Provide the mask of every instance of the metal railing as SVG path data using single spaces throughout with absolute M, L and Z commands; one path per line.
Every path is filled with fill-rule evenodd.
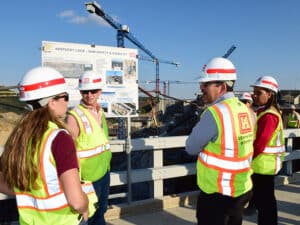
M 164 179 L 183 177 L 196 174 L 196 169 L 195 162 L 171 165 L 164 166 L 163 152 L 166 150 L 176 150 L 180 149 L 184 152 L 185 142 L 188 136 L 174 136 L 172 137 L 159 137 L 147 138 L 131 139 L 130 142 L 121 140 L 111 140 L 111 149 L 113 153 L 113 158 L 115 153 L 123 153 L 129 156 L 134 152 L 143 151 L 151 151 L 153 154 L 153 167 L 138 169 L 132 169 L 131 166 L 128 166 L 126 170 L 111 172 L 111 187 L 142 182 L 153 181 L 153 195 L 151 198 L 161 199 L 164 195 L 163 191 L 164 189 Z M 285 159 L 286 163 L 283 173 L 287 175 L 293 175 L 292 167 L 293 160 L 300 159 L 300 149 L 295 149 L 293 145 L 293 139 L 300 136 L 300 129 L 285 129 L 284 133 L 286 140 L 286 149 L 288 153 Z M 131 198 L 132 194 L 132 189 L 128 187 L 127 192 L 111 194 L 109 198 L 126 197 L 129 204 L 132 200 Z M 127 157 L 127 166 L 131 164 L 131 157 Z M 6 198 L 5 196 L 0 194 L 0 200 Z M 0 155 L 2 151 L 2 148 L 0 148 Z
M 153 167 L 149 168 L 126 170 L 114 172 L 111 172 L 111 186 L 125 185 L 129 183 L 129 184 L 149 181 L 153 181 L 153 198 L 157 198 L 159 199 L 163 198 L 164 183 L 163 180 L 165 179 L 182 177 L 196 174 L 196 162 L 164 166 L 163 151 L 168 150 L 175 150 L 182 149 L 183 152 L 185 147 L 185 142 L 188 136 L 175 136 L 171 137 L 162 137 L 146 138 L 132 139 L 130 146 L 126 145 L 126 141 L 112 141 L 111 144 L 113 153 L 120 152 L 126 152 L 127 155 L 137 151 L 153 151 Z M 292 175 L 293 161 L 294 160 L 300 159 L 300 149 L 296 149 L 293 145 L 293 139 L 300 136 L 300 129 L 285 129 L 284 133 L 286 140 L 286 150 L 288 153 L 285 158 L 286 164 L 283 168 L 282 174 L 288 175 Z M 128 199 L 128 204 L 132 201 L 131 197 L 133 193 L 127 193 Z M 124 192 L 123 194 L 117 194 L 110 196 L 110 198 L 124 196 Z M 127 163 L 131 164 L 131 161 L 127 159 Z M 127 189 L 131 192 L 131 187 Z M 131 157 L 127 158 L 131 160 Z

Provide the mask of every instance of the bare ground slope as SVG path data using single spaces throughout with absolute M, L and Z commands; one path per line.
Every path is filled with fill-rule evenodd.
M 22 103 L 18 102 L 17 97 L 8 97 L 10 98 L 4 97 L 0 97 L 0 146 L 4 145 L 8 137 L 13 130 L 21 116 L 24 111 L 22 108 Z

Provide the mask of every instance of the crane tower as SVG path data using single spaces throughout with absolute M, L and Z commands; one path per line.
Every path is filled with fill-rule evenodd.
M 86 10 L 90 13 L 95 14 L 100 17 L 102 18 L 108 23 L 115 29 L 117 30 L 117 46 L 125 48 L 125 44 L 124 39 L 126 38 L 130 41 L 136 46 L 148 55 L 155 64 L 156 66 L 156 96 L 158 100 L 159 94 L 159 82 L 160 84 L 159 75 L 159 62 L 175 65 L 176 67 L 180 64 L 172 61 L 162 60 L 160 60 L 149 50 L 140 42 L 134 36 L 129 30 L 129 28 L 127 25 L 123 25 L 114 20 L 111 16 L 108 15 L 96 1 L 92 1 L 94 2 L 85 3 L 86 7 Z M 118 138 L 123 139 L 125 138 L 125 124 L 124 119 L 120 118 L 117 120 L 119 121 L 119 125 Z
M 124 37 L 125 38 L 126 38 L 130 41 L 136 46 L 148 55 L 151 59 L 147 59 L 147 58 L 141 56 L 137 56 L 138 59 L 146 60 L 154 62 L 156 66 L 156 94 L 158 98 L 159 90 L 159 85 L 160 81 L 159 76 L 159 63 L 164 63 L 174 65 L 177 67 L 180 65 L 178 62 L 171 61 L 158 59 L 153 53 L 149 50 L 140 42 L 134 36 L 129 30 L 129 28 L 127 25 L 123 25 L 117 22 L 103 10 L 101 6 L 95 1 L 92 2 L 86 3 L 85 3 L 87 11 L 91 13 L 93 13 L 101 17 L 107 22 L 114 28 L 117 30 L 117 46 L 120 47 L 125 47 Z

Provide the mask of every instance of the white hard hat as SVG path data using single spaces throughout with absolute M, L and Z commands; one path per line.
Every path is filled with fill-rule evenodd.
M 292 109 L 296 109 L 295 105 L 292 104 L 290 107 Z
M 40 99 L 56 95 L 67 91 L 68 89 L 64 77 L 56 70 L 50 67 L 36 67 L 27 72 L 23 77 L 19 84 L 20 101 L 28 101 Z
M 276 93 L 278 92 L 278 84 L 277 82 L 273 77 L 269 76 L 263 76 L 259 78 L 255 81 L 254 85 L 250 85 L 253 87 L 260 87 L 265 88 L 272 91 Z
M 248 101 L 252 103 L 253 101 L 251 94 L 247 92 L 245 92 L 239 96 L 240 101 L 241 100 L 245 100 Z
M 231 61 L 225 58 L 221 57 L 215 57 L 210 60 L 207 64 L 203 66 L 202 71 L 200 77 L 198 81 L 200 82 L 221 81 L 231 81 L 236 80 L 236 71 L 234 66 Z
M 87 71 L 81 75 L 79 79 L 79 90 L 89 90 L 102 89 L 103 87 L 103 81 L 100 75 L 99 75 L 92 71 Z

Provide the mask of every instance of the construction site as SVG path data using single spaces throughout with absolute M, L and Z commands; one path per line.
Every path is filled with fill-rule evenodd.
M 193 100 L 183 100 L 175 99 L 167 100 L 164 95 L 162 99 L 149 96 L 146 97 L 143 90 L 139 101 L 141 112 L 139 117 L 132 118 L 131 125 L 131 141 L 132 149 L 128 152 L 126 141 L 127 137 L 123 140 L 118 139 L 118 120 L 115 118 L 108 119 L 110 138 L 111 138 L 113 155 L 112 162 L 112 181 L 109 202 L 112 208 L 109 211 L 108 218 L 119 218 L 115 213 L 120 213 L 113 208 L 119 205 L 143 201 L 158 196 L 160 192 L 165 196 L 176 196 L 182 193 L 195 192 L 197 189 L 194 164 L 197 158 L 188 155 L 183 151 L 185 138 L 190 132 L 199 119 L 203 106 L 201 102 L 201 96 Z M 5 87 L 1 87 L 0 108 L 0 131 L 1 141 L 0 145 L 3 146 L 8 136 L 24 112 L 26 112 L 24 103 L 18 102 L 18 95 L 15 89 L 5 89 Z M 163 184 L 162 191 L 156 190 L 155 186 L 156 180 L 152 181 L 143 176 L 138 178 L 134 171 L 145 171 L 149 168 L 154 168 L 160 165 L 168 169 L 174 167 L 175 175 L 168 175 L 164 178 L 162 177 Z M 0 201 L 1 213 L 2 221 L 12 220 L 16 218 L 16 211 L 14 198 Z M 289 105 L 292 101 L 296 104 L 299 97 L 299 92 L 291 91 L 284 91 L 281 98 L 282 109 L 284 113 L 289 111 Z M 285 165 L 285 169 L 281 173 L 281 175 L 294 175 L 300 172 L 300 159 L 296 159 Z M 295 133 L 296 137 L 290 136 L 293 139 L 287 140 L 287 146 L 295 150 L 300 148 L 300 137 Z M 117 182 L 123 175 L 132 181 L 123 182 Z M 157 154 L 162 154 L 163 161 L 157 165 Z M 181 166 L 188 169 L 189 172 L 180 172 Z M 128 162 L 130 165 L 130 171 L 128 171 Z M 178 184 L 184 182 L 184 187 Z M 164 149 L 159 153 L 160 148 Z M 6 214 L 9 210 L 10 214 Z
M 188 209 L 195 209 L 196 196 L 199 190 L 196 177 L 196 168 L 197 156 L 188 155 L 185 151 L 185 142 L 194 127 L 201 118 L 202 112 L 206 109 L 200 89 L 194 90 L 195 94 L 193 98 L 186 99 L 174 97 L 171 90 L 177 86 L 199 85 L 197 79 L 191 80 L 182 80 L 162 79 L 160 75 L 160 66 L 170 66 L 176 68 L 181 66 L 180 62 L 162 59 L 147 48 L 133 34 L 127 25 L 122 24 L 113 16 L 108 14 L 96 1 L 85 3 L 85 12 L 103 20 L 116 32 L 116 47 L 91 44 L 83 44 L 63 42 L 42 41 L 42 45 L 39 50 L 42 56 L 41 65 L 55 68 L 64 76 L 68 85 L 72 87 L 70 93 L 69 110 L 80 101 L 80 93 L 77 88 L 79 75 L 86 71 L 93 70 L 103 75 L 105 86 L 98 101 L 106 115 L 109 134 L 109 140 L 113 156 L 111 162 L 111 179 L 109 199 L 109 208 L 106 214 L 106 218 L 111 225 L 140 224 L 160 224 L 153 221 L 154 215 L 146 222 L 139 218 L 132 219 L 124 222 L 122 218 L 138 214 L 159 212 L 178 213 L 172 209 L 184 207 L 184 214 L 193 216 Z M 300 224 L 299 205 L 288 198 L 289 202 L 284 204 L 284 196 L 290 196 L 295 197 L 294 193 L 285 194 L 292 189 L 299 193 L 300 167 L 300 129 L 288 129 L 286 119 L 291 110 L 292 104 L 300 113 L 300 90 L 296 89 L 279 90 L 277 102 L 281 110 L 284 128 L 285 147 L 290 156 L 285 159 L 282 169 L 276 178 L 277 192 L 280 197 L 280 210 L 284 211 L 285 205 L 293 205 L 290 209 L 292 214 L 286 220 L 291 220 L 291 224 Z M 0 156 L 7 139 L 20 119 L 28 110 L 26 103 L 19 101 L 19 85 L 7 86 L 0 83 Z M 15 197 L 0 194 L 0 225 L 17 224 L 18 216 Z M 143 71 L 138 71 L 139 65 L 143 61 L 147 61 L 155 67 L 155 80 L 143 80 Z M 221 58 L 230 58 L 237 49 L 236 45 L 231 45 L 226 52 L 220 52 Z M 190 221 L 179 220 L 175 215 L 174 222 L 167 221 L 161 224 L 195 224 L 195 217 Z M 252 94 L 251 90 L 234 90 L 233 94 L 238 97 L 246 91 Z M 256 218 L 252 217 L 245 222 L 250 225 L 255 223 Z M 135 48 L 126 48 L 125 41 L 129 42 Z M 170 215 L 162 215 L 163 218 L 169 219 Z M 285 214 L 281 212 L 281 216 L 285 219 Z

